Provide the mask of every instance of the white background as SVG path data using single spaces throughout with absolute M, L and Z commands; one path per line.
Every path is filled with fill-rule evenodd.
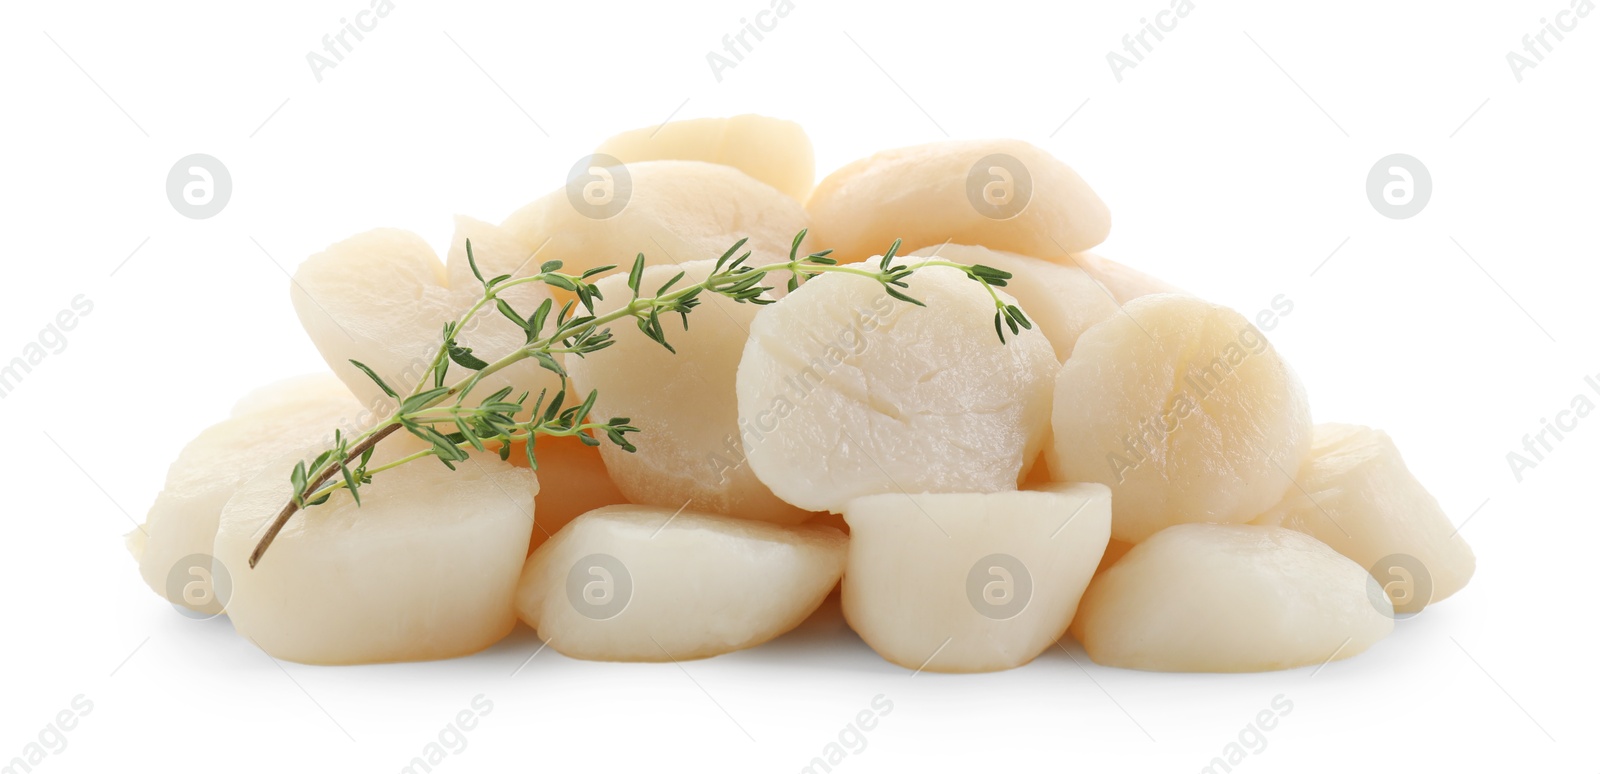
M 1600 537 L 1593 494 L 1600 416 L 1588 418 L 1518 483 L 1505 458 L 1600 373 L 1594 294 L 1600 13 L 1591 14 L 1518 83 L 1505 56 L 1570 1 L 1292 4 L 1205 0 L 1119 84 L 1104 57 L 1169 0 L 952 7 L 804 1 L 718 83 L 705 56 L 769 0 L 674 3 L 424 3 L 405 0 L 319 84 L 304 58 L 369 0 L 320 3 L 62 3 L 0 9 L 0 204 L 7 269 L 0 314 L 0 359 L 11 359 L 79 293 L 95 305 L 67 341 L 3 400 L 4 539 L 0 539 L 0 763 L 18 754 L 80 693 L 94 708 L 37 770 L 399 770 L 480 693 L 494 708 L 439 770 L 799 771 L 880 693 L 895 707 L 836 771 L 1200 770 L 1280 693 L 1294 709 L 1236 771 L 1596 771 L 1595 546 Z M 1478 574 L 1461 594 L 1407 622 L 1365 655 L 1322 668 L 1239 676 L 1152 674 L 1096 667 L 1071 640 L 1019 671 L 977 676 L 915 675 L 880 660 L 831 615 L 758 650 L 678 666 L 581 663 L 544 650 L 526 628 L 480 656 L 446 662 L 343 669 L 275 663 L 218 621 L 186 620 L 142 585 L 120 539 L 149 505 L 178 449 L 254 385 L 323 367 L 289 307 L 286 272 L 330 242 L 380 224 L 415 229 L 443 251 L 455 212 L 494 221 L 560 184 L 570 164 L 610 132 L 680 117 L 765 113 L 803 122 L 815 142 L 820 174 L 877 149 L 954 137 L 1015 136 L 1041 145 L 1077 168 L 1112 207 L 1116 227 L 1101 252 L 1252 315 L 1283 293 L 1295 308 L 1270 335 L 1303 376 L 1318 418 L 1386 428 L 1478 553 Z M 1395 151 L 1415 155 L 1432 170 L 1433 200 L 1418 217 L 1392 221 L 1375 213 L 1363 189 L 1374 161 Z M 226 210 L 205 221 L 180 217 L 163 190 L 172 163 L 199 151 L 225 161 L 235 189 Z

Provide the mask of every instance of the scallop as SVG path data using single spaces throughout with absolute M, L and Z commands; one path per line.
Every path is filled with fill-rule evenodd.
M 744 114 L 730 117 L 689 119 L 644 127 L 624 132 L 607 139 L 595 151 L 627 164 L 656 160 L 695 160 L 731 166 L 803 203 L 813 186 L 815 174 L 812 145 L 803 128 L 795 122 L 758 115 Z
M 141 528 L 128 535 L 143 579 L 153 590 L 186 611 L 208 616 L 221 612 L 209 569 L 221 512 L 232 495 L 282 455 L 319 442 L 331 443 L 336 428 L 348 433 L 361 429 L 352 423 L 364 412 L 357 400 L 332 375 L 291 379 L 250 393 L 235 409 L 232 417 L 205 429 L 185 446 L 168 470 L 167 478 Z
M 1110 213 L 1105 204 L 1073 169 L 1036 146 L 1017 140 L 943 141 L 884 151 L 841 167 L 819 183 L 806 203 L 814 224 L 812 238 L 819 247 L 832 249 L 841 261 L 858 261 L 886 249 L 897 238 L 908 251 L 948 243 L 976 245 L 1043 258 L 1052 258 L 1090 249 L 1105 240 L 1110 228 Z
M 1314 429 L 1310 456 L 1285 499 L 1254 522 L 1294 529 L 1316 538 L 1370 571 L 1382 582 L 1398 612 L 1414 614 L 1428 604 L 1447 598 L 1465 586 L 1475 571 L 1475 556 L 1438 503 L 1409 470 L 1391 438 L 1380 430 L 1348 424 L 1318 424 Z
M 1068 484 L 1039 490 L 976 494 L 878 494 L 851 500 L 844 515 L 852 530 L 841 601 L 847 621 L 868 645 L 889 661 L 916 671 L 983 672 L 1015 668 L 1032 660 L 1062 637 L 1108 543 L 1111 519 L 1110 489 L 1100 484 Z
M 516 624 L 513 596 L 534 524 L 534 497 L 539 487 L 533 471 L 514 467 L 491 453 L 474 453 L 452 471 L 433 459 L 422 459 L 379 476 L 362 488 L 360 506 L 342 489 L 326 503 L 297 512 L 253 569 L 247 563 L 264 530 L 292 495 L 289 473 L 295 457 L 282 458 L 235 494 L 223 510 L 215 547 L 216 563 L 227 571 L 233 588 L 225 609 L 237 631 L 274 657 L 303 663 L 333 665 L 441 659 L 475 653 L 503 638 Z M 427 447 L 409 435 L 395 435 L 378 444 L 375 465 Z
M 1376 591 L 1368 572 L 1319 541 L 1293 530 L 1255 525 L 1180 524 L 1166 529 L 1137 545 L 1089 585 L 1074 625 L 1089 656 L 1101 665 L 1156 671 L 1253 672 L 1316 665 L 1358 654 L 1393 631 L 1393 612 L 1387 597 Z
M 392 229 L 377 229 L 344 240 L 307 259 L 295 272 L 290 294 L 301 323 L 331 369 L 366 406 L 383 407 L 390 403 L 384 393 L 350 361 L 363 362 L 396 390 L 405 390 L 426 375 L 440 340 L 441 327 L 452 317 L 444 267 L 427 243 L 413 233 Z
M 565 363 L 581 396 L 597 390 L 593 413 L 600 417 L 626 417 L 641 431 L 628 437 L 638 450 L 632 453 L 606 441 L 599 449 L 613 481 L 630 502 L 729 515 L 787 524 L 803 522 L 810 514 L 775 497 L 746 464 L 743 435 L 736 403 L 735 379 L 752 322 L 761 306 L 706 292 L 685 325 L 666 324 L 666 336 L 675 353 L 643 334 L 627 319 L 614 326 L 615 344 L 586 356 L 568 355 Z M 683 288 L 704 280 L 713 272 L 715 261 L 697 261 L 671 266 L 646 267 L 640 285 L 646 298 L 680 273 L 685 275 L 673 288 Z M 602 315 L 623 307 L 632 297 L 625 275 L 615 275 L 597 283 L 605 298 L 596 304 L 596 312 Z
M 967 265 L 981 264 L 1009 272 L 1014 276 L 1004 287 L 1051 343 L 1060 361 L 1069 356 L 1078 337 L 1091 326 L 1118 313 L 1118 301 L 1090 275 L 1081 269 L 1036 258 L 975 246 L 947 245 L 915 251 L 916 256 L 937 256 L 946 260 Z
M 1049 465 L 1053 480 L 1100 482 L 1113 488 L 1113 538 L 1135 543 L 1173 524 L 1189 522 L 1239 523 L 1251 520 L 1283 499 L 1310 448 L 1311 423 L 1307 399 L 1299 380 L 1258 329 L 1234 311 L 1188 296 L 1157 294 L 1134 299 L 1119 313 L 1083 333 L 1056 380 Z
M 794 199 L 730 166 L 699 161 L 648 161 L 589 170 L 587 183 L 581 178 L 516 211 L 501 225 L 526 243 L 539 247 L 539 261 L 562 260 L 564 273 L 578 274 L 607 264 L 627 268 L 641 252 L 652 265 L 718 258 L 741 239 L 748 239 L 744 247 L 759 255 L 787 255 L 796 235 L 810 224 L 808 215 Z
M 389 229 L 369 231 L 343 241 L 306 260 L 295 273 L 291 289 L 294 306 L 305 329 L 329 366 L 380 420 L 395 403 L 350 361 L 355 360 L 369 367 L 393 389 L 405 394 L 428 374 L 440 344 L 445 323 L 458 319 L 482 297 L 483 289 L 466 265 L 465 242 L 472 239 L 474 256 L 485 278 L 538 271 L 531 249 L 492 224 L 461 217 L 452 245 L 450 268 L 446 268 L 426 242 L 411 232 Z M 526 343 L 522 329 L 506 319 L 490 303 L 473 317 L 456 338 L 487 363 L 508 355 Z M 556 388 L 556 378 L 531 359 L 512 365 L 481 381 L 472 394 L 485 396 L 509 385 L 518 394 Z M 504 296 L 521 315 L 530 315 L 549 294 L 541 282 L 508 287 Z M 448 379 L 465 379 L 470 372 L 452 363 Z
M 789 527 L 718 515 L 640 505 L 604 507 L 578 517 L 530 556 L 517 591 L 517 610 L 552 649 L 574 658 L 616 661 L 677 661 L 708 657 L 758 645 L 793 629 L 818 608 L 840 578 L 844 567 L 846 538 L 833 528 L 806 525 Z
M 754 318 L 737 374 L 737 401 L 747 460 L 757 477 L 780 498 L 804 510 L 840 512 L 851 498 L 886 492 L 987 492 L 1013 490 L 1044 442 L 1056 362 L 1049 340 L 1036 328 L 998 340 L 993 321 L 996 306 L 986 289 L 956 269 L 927 266 L 910 277 L 906 292 L 926 303 L 926 308 L 889 298 L 877 280 L 836 272 L 816 277 Z

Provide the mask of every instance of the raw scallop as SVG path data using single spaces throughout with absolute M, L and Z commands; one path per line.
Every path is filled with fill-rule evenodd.
M 607 139 L 596 150 L 596 154 L 606 154 L 626 164 L 655 160 L 695 160 L 731 166 L 803 203 L 813 186 L 815 176 L 812 145 L 803 128 L 794 122 L 757 115 L 745 114 L 724 118 L 704 118 L 683 120 L 626 131 Z
M 1187 296 L 1157 294 L 1132 300 L 1121 313 L 1089 329 L 1080 338 L 1056 381 L 1049 463 L 1054 481 L 1097 481 L 1113 488 L 1113 538 L 1134 543 L 1170 525 L 1187 522 L 1235 523 L 1248 521 L 1282 500 L 1310 447 L 1311 423 L 1307 399 L 1298 379 L 1256 327 L 1234 311 Z
M 908 669 L 941 672 L 982 672 L 1014 668 L 1030 661 L 1062 637 L 1108 543 L 1111 518 L 1111 494 L 1103 484 L 1070 484 L 1040 490 L 979 494 L 879 494 L 851 500 L 844 513 L 852 531 L 841 602 L 850 626 L 883 657 Z
M 1428 604 L 1445 599 L 1465 586 L 1475 570 L 1475 556 L 1435 499 L 1409 471 L 1393 441 L 1382 431 L 1356 425 L 1322 424 L 1314 428 L 1310 456 L 1285 499 L 1254 522 L 1290 528 L 1311 535 L 1380 577 L 1384 582 L 1398 611 L 1415 613 Z M 1425 599 L 1406 595 L 1427 591 Z M 1385 558 L 1396 563 L 1396 567 L 1383 566 Z
M 209 566 L 220 516 L 226 503 L 236 491 L 267 468 L 277 458 L 315 443 L 331 443 L 336 428 L 350 434 L 363 429 L 355 423 L 364 410 L 346 388 L 330 375 L 291 379 L 254 391 L 240 401 L 231 418 L 207 428 L 187 444 L 170 467 L 165 482 L 141 527 L 129 535 L 144 581 L 159 594 L 197 614 L 212 615 L 222 611 L 212 588 Z
M 554 649 L 573 658 L 620 661 L 677 661 L 713 656 L 757 645 L 793 629 L 820 605 L 839 579 L 844 567 L 846 538 L 835 529 L 816 526 L 787 527 L 742 519 L 649 506 L 626 505 L 602 508 L 579 517 L 529 557 L 517 594 L 518 613 Z
M 1091 659 L 1102 665 L 1157 671 L 1222 672 L 1265 671 L 1320 664 L 1360 653 L 1393 630 L 1392 608 L 1364 569 L 1313 538 L 1288 529 L 1251 525 L 1186 524 L 1170 527 L 1139 544 L 1090 584 L 1074 627 Z
M 787 256 L 795 235 L 810 224 L 807 214 L 794 199 L 732 167 L 698 161 L 648 161 L 623 165 L 626 172 L 609 168 L 593 170 L 611 176 L 612 196 L 626 202 L 613 214 L 575 206 L 568 186 L 557 190 L 514 212 L 501 226 L 526 243 L 540 247 L 539 261 L 562 260 L 563 272 L 575 274 L 604 265 L 617 265 L 624 273 L 640 252 L 651 265 L 719 258 L 739 239 L 748 238 L 745 248 L 758 254 Z
M 404 395 L 430 371 L 446 323 L 458 318 L 482 297 L 482 288 L 465 265 L 465 240 L 472 239 L 475 257 L 485 276 L 537 273 L 537 258 L 513 236 L 490 224 L 460 217 L 448 269 L 423 239 L 407 231 L 380 229 L 359 234 L 307 259 L 297 270 L 290 290 L 300 321 L 330 367 L 374 414 L 374 424 L 389 414 L 395 402 L 349 361 L 356 360 L 371 368 L 393 389 Z M 490 363 L 526 344 L 523 330 L 501 317 L 491 303 L 479 311 L 456 338 L 482 360 Z M 508 385 L 517 394 L 555 388 L 555 376 L 527 359 L 482 380 L 471 395 L 484 397 Z M 505 288 L 505 297 L 522 315 L 530 315 L 549 294 L 541 282 Z M 466 379 L 470 372 L 452 363 L 448 380 Z
M 886 250 L 895 239 L 902 239 L 907 251 L 949 243 L 975 245 L 1065 262 L 1065 254 L 1088 250 L 1105 240 L 1110 228 L 1110 210 L 1075 171 L 1040 148 L 1018 140 L 944 141 L 884 151 L 841 167 L 819 183 L 806 204 L 814 223 L 812 238 L 822 248 L 832 248 L 841 261 L 859 261 Z
M 840 511 L 851 498 L 886 492 L 994 492 L 1014 489 L 1041 447 L 1048 424 L 1050 395 L 1057 364 L 1049 340 L 1035 327 L 1000 342 L 993 327 L 994 303 L 986 289 L 956 269 L 928 266 L 910 277 L 907 293 L 927 303 L 927 309 L 887 297 L 878 281 L 854 275 L 822 274 L 756 316 L 737 373 L 739 421 L 746 432 L 746 456 L 754 473 L 779 497 L 802 509 Z
M 233 582 L 226 610 L 237 631 L 274 657 L 304 663 L 332 665 L 440 659 L 475 653 L 504 637 L 516 625 L 513 596 L 533 527 L 537 482 L 532 471 L 514 467 L 491 453 L 476 453 L 450 470 L 432 458 L 414 461 L 363 486 L 359 508 L 346 490 L 337 491 L 327 503 L 297 512 L 253 570 L 246 562 L 266 527 L 292 495 L 288 472 L 295 458 L 282 458 L 238 492 L 224 508 L 216 542 L 216 557 Z M 420 441 L 400 433 L 380 443 L 373 465 L 426 448 Z

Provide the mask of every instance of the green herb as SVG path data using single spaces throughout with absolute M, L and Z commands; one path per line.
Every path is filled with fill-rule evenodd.
M 515 442 L 523 442 L 529 465 L 538 468 L 535 450 L 537 436 L 577 436 L 585 445 L 598 446 L 604 439 L 628 452 L 637 451 L 627 436 L 639 431 L 623 416 L 596 423 L 588 418 L 598 395 L 592 391 L 580 399 L 569 394 L 568 377 L 558 358 L 570 354 L 582 357 L 615 343 L 609 324 L 632 317 L 640 332 L 674 353 L 660 318 L 676 313 L 687 330 L 688 316 L 707 292 L 756 306 L 775 303 L 763 282 L 771 272 L 789 271 L 788 290 L 792 292 L 810 278 L 826 273 L 850 274 L 876 280 L 890 297 L 919 306 L 926 304 L 907 294 L 909 277 L 921 269 L 938 265 L 959 270 L 988 290 L 995 304 L 995 330 L 1004 344 L 1006 327 L 1014 335 L 1033 326 L 1020 309 L 1003 301 L 993 288 L 1004 287 L 1011 274 L 988 266 L 956 264 L 936 258 L 910 263 L 893 261 L 902 243 L 897 239 L 877 264 L 839 264 L 825 251 L 799 255 L 804 229 L 793 240 L 787 261 L 752 268 L 743 238 L 719 257 L 706 280 L 679 288 L 681 271 L 649 297 L 640 295 L 646 257 L 638 253 L 627 276 L 632 300 L 615 311 L 596 316 L 593 302 L 604 298 L 592 278 L 618 267 L 600 266 L 576 275 L 561 272 L 561 261 L 546 261 L 535 275 L 518 278 L 507 275 L 486 279 L 478 268 L 469 239 L 465 249 L 473 275 L 483 284 L 483 296 L 458 319 L 443 326 L 441 342 L 428 371 L 403 397 L 362 363 L 350 361 L 400 405 L 380 424 L 352 438 L 336 432 L 333 446 L 308 461 L 299 461 L 291 473 L 293 495 L 266 530 L 248 561 L 253 569 L 294 513 L 326 502 L 343 488 L 360 504 L 360 490 L 378 474 L 429 456 L 450 468 L 469 458 L 469 451 L 494 450 L 506 460 Z M 526 345 L 494 362 L 486 362 L 456 340 L 455 335 L 488 306 L 526 332 Z M 467 400 L 482 379 L 528 358 L 560 377 L 556 393 L 512 396 L 509 386 L 472 403 Z M 500 296 L 507 288 L 537 282 L 577 296 L 557 309 L 551 298 L 526 317 Z M 429 448 L 377 466 L 370 465 L 376 445 L 401 430 L 427 442 Z M 452 363 L 472 373 L 466 378 L 446 386 L 446 376 Z

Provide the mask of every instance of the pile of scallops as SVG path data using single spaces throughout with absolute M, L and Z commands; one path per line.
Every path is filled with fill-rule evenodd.
M 441 659 L 482 651 L 525 622 L 551 648 L 576 659 L 679 662 L 754 647 L 797 627 L 838 588 L 845 621 L 877 654 L 912 671 L 979 672 L 1020 667 L 1071 633 L 1096 663 L 1144 670 L 1238 672 L 1316 665 L 1364 651 L 1405 617 L 1465 586 L 1475 557 L 1384 432 L 1351 424 L 1313 424 L 1303 384 L 1250 319 L 1091 252 L 1110 229 L 1108 208 L 1071 167 L 1021 140 L 949 141 L 885 151 L 846 165 L 815 185 L 811 141 L 794 122 L 752 116 L 678 121 L 605 140 L 565 184 L 496 224 L 461 216 L 443 257 L 417 234 L 388 228 L 361 233 L 306 259 L 288 287 L 301 324 L 332 370 L 260 388 L 186 446 L 129 546 L 149 587 L 191 616 L 227 615 L 237 631 L 274 657 L 322 665 Z M 802 254 L 828 248 L 841 263 L 875 260 L 899 238 L 906 265 L 931 257 L 1011 272 L 1000 298 L 1023 309 L 1033 326 L 999 338 L 989 289 L 949 266 L 917 270 L 906 291 L 927 306 L 896 301 L 872 278 L 829 272 L 786 292 L 787 276 L 772 277 L 772 305 L 742 304 L 707 293 L 684 327 L 666 325 L 672 353 L 626 323 L 611 348 L 563 362 L 577 393 L 599 392 L 592 419 L 630 418 L 638 451 L 540 436 L 535 471 L 521 454 L 478 453 L 452 470 L 428 458 L 377 475 L 356 504 L 345 491 L 296 515 L 254 569 L 246 559 L 291 493 L 292 464 L 387 418 L 394 404 L 351 360 L 404 391 L 426 374 L 443 329 L 483 295 L 464 251 L 469 239 L 484 276 L 530 274 L 556 259 L 571 273 L 646 256 L 645 290 L 680 272 L 701 281 L 732 243 L 743 238 L 753 266 L 783 262 L 803 229 Z M 506 319 L 485 314 L 458 337 L 489 362 L 524 344 L 524 331 Z M 486 379 L 476 390 L 555 391 L 558 377 L 529 360 Z M 531 282 L 507 291 L 507 301 L 525 314 L 562 289 Z M 379 444 L 373 466 L 428 448 L 401 432 Z M 626 272 L 601 277 L 601 314 L 629 299 Z

